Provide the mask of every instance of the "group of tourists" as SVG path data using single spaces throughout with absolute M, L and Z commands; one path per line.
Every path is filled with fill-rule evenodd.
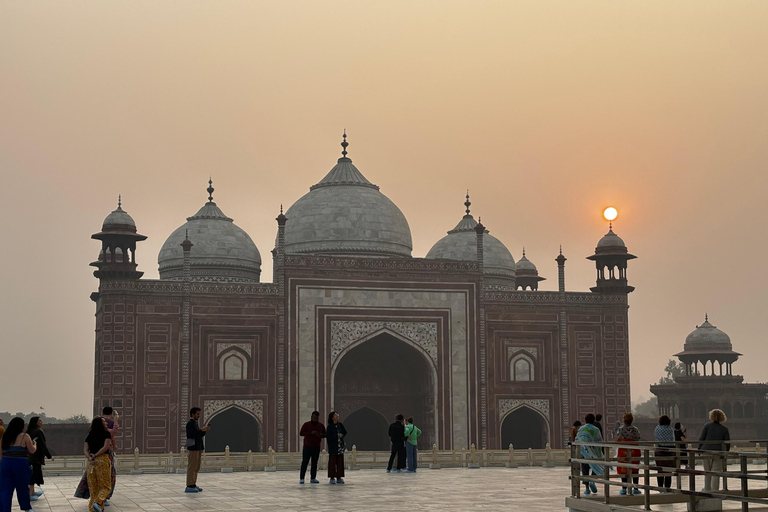
M 405 419 L 402 414 L 397 414 L 394 421 L 389 427 L 388 433 L 391 443 L 391 452 L 387 468 L 387 473 L 393 472 L 398 472 L 415 473 L 417 470 L 417 438 L 422 434 L 421 430 L 412 422 L 414 421 L 412 417 Z M 393 469 L 395 457 L 397 461 Z
M 22 417 L 15 417 L 8 422 L 7 429 L 0 420 L 2 455 L 0 462 L 0 511 L 10 511 L 14 490 L 20 509 L 27 511 L 32 511 L 31 502 L 36 501 L 44 494 L 43 489 L 35 490 L 35 486 L 44 485 L 42 467 L 45 463 L 45 459 L 52 459 L 52 455 L 48 449 L 45 436 L 42 430 L 43 420 L 36 416 L 31 418 L 27 426 Z
M 310 483 L 319 484 L 317 477 L 317 467 L 323 439 L 326 439 L 328 454 L 328 476 L 330 484 L 344 484 L 344 453 L 346 449 L 344 438 L 348 435 L 346 429 L 339 419 L 339 414 L 335 411 L 331 411 L 328 416 L 328 424 L 327 429 L 319 420 L 321 414 L 317 411 L 312 411 L 311 420 L 303 424 L 300 430 L 300 435 L 303 439 L 302 460 L 299 483 L 304 485 L 307 467 L 310 466 Z
M 678 461 L 685 460 L 687 453 L 683 448 L 686 441 L 686 429 L 678 422 L 672 428 L 670 419 L 666 414 L 658 418 L 658 424 L 654 430 L 654 461 L 656 466 L 662 468 L 678 468 Z M 604 460 L 603 447 L 590 444 L 603 443 L 604 435 L 600 414 L 586 414 L 584 425 L 579 421 L 574 422 L 570 432 L 570 442 L 584 443 L 579 447 L 582 459 Z M 698 449 L 715 452 L 730 450 L 730 437 L 728 428 L 723 425 L 727 418 L 721 409 L 713 409 L 709 414 L 709 422 L 703 428 L 698 439 L 700 443 Z M 635 444 L 642 440 L 639 429 L 633 425 L 634 417 L 631 413 L 626 413 L 614 430 L 615 439 L 620 443 Z M 629 493 L 629 482 L 631 477 L 633 485 L 638 485 L 638 468 L 618 466 L 616 471 L 621 477 L 623 484 L 619 493 L 624 496 Z M 641 449 L 634 447 L 618 447 L 615 459 L 622 463 L 636 464 L 640 463 Z M 721 472 L 723 468 L 723 458 L 715 453 L 703 457 L 704 472 Z M 661 488 L 660 493 L 671 493 L 672 472 L 661 469 L 657 475 L 657 486 Z M 582 476 L 603 475 L 605 466 L 600 462 L 580 464 Z M 703 492 L 719 491 L 720 480 L 718 476 L 706 474 Z M 595 482 L 584 482 L 584 494 L 589 495 L 598 491 Z M 638 487 L 633 487 L 630 494 L 642 494 Z

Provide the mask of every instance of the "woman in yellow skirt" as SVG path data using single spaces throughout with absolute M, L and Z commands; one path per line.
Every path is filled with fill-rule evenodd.
M 111 436 L 107 428 L 106 420 L 100 416 L 93 419 L 84 444 L 84 453 L 88 460 L 87 472 L 87 479 L 90 495 L 89 512 L 103 512 L 104 502 L 109 496 L 111 489 L 111 463 L 107 453 L 111 444 Z

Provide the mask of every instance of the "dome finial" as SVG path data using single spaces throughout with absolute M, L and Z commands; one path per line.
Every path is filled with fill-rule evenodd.
M 470 215 L 470 208 L 471 203 L 469 199 L 469 191 L 467 188 L 466 202 L 465 200 L 464 204 L 466 208 L 465 213 L 466 211 L 466 215 Z
M 708 322 L 708 315 L 705 311 L 705 322 Z
M 214 192 L 214 188 L 212 186 L 212 179 L 209 175 L 209 187 L 206 189 L 209 194 L 209 202 L 213 202 L 212 193 Z
M 280 208 L 280 214 L 283 214 L 283 206 L 281 203 Z
M 119 194 L 118 199 L 118 209 L 121 209 L 121 194 Z
M 522 253 L 523 258 L 525 258 L 525 249 L 523 246 Z
M 562 246 L 560 243 L 559 250 L 559 254 L 562 255 Z
M 609 221 L 609 231 L 612 231 L 612 221 Z
M 342 154 L 342 156 L 346 158 L 347 153 L 346 148 L 347 148 L 349 144 L 346 140 L 346 129 L 344 129 L 343 134 L 343 140 L 341 144 L 341 145 L 343 149 Z

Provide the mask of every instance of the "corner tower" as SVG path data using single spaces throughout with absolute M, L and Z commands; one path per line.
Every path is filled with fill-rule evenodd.
M 633 291 L 634 287 L 628 285 L 626 272 L 628 260 L 637 258 L 629 253 L 623 240 L 612 231 L 612 222 L 609 226 L 609 231 L 598 243 L 594 254 L 586 258 L 596 262 L 597 278 L 596 286 L 589 289 L 594 293 L 611 294 L 627 294 Z
M 121 208 L 121 197 L 119 196 L 117 209 L 111 212 L 105 219 L 100 232 L 92 235 L 92 238 L 102 241 L 102 247 L 97 261 L 90 264 L 98 269 L 94 272 L 94 276 L 100 279 L 110 278 L 115 279 L 139 279 L 144 273 L 137 270 L 135 250 L 137 242 L 146 240 L 146 236 L 137 233 L 137 229 L 134 221 L 130 215 Z

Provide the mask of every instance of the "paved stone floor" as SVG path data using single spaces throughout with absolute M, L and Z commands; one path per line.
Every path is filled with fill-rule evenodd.
M 570 491 L 567 467 L 548 468 L 527 467 L 514 469 L 498 468 L 421 470 L 416 474 L 386 474 L 384 470 L 348 471 L 345 485 L 329 485 L 327 478 L 322 478 L 321 483 L 298 485 L 298 471 L 219 473 L 201 473 L 198 483 L 205 491 L 197 494 L 184 494 L 185 474 L 137 475 L 119 475 L 115 495 L 106 512 L 201 511 L 237 510 L 250 511 L 366 511 L 414 512 L 475 510 L 536 512 L 551 511 L 565 511 L 564 502 Z M 87 512 L 87 501 L 72 497 L 80 476 L 46 476 L 45 494 L 33 505 L 35 512 Z M 686 510 L 685 504 L 652 505 L 653 510 L 675 512 Z M 737 503 L 729 502 L 726 510 L 739 509 Z
M 119 475 L 115 494 L 106 512 L 245 510 L 250 511 L 399 511 L 418 512 L 433 511 L 499 510 L 532 512 L 564 510 L 564 498 L 569 492 L 568 469 L 564 467 L 547 469 L 534 467 L 515 469 L 498 468 L 421 470 L 415 474 L 388 474 L 383 470 L 348 471 L 345 485 L 330 485 L 325 477 L 320 484 L 298 484 L 298 472 L 277 472 L 201 473 L 197 483 L 205 490 L 197 494 L 184 494 L 185 475 Z M 72 497 L 79 480 L 77 476 L 46 476 L 45 494 L 33 505 L 35 512 L 87 511 L 87 501 Z

